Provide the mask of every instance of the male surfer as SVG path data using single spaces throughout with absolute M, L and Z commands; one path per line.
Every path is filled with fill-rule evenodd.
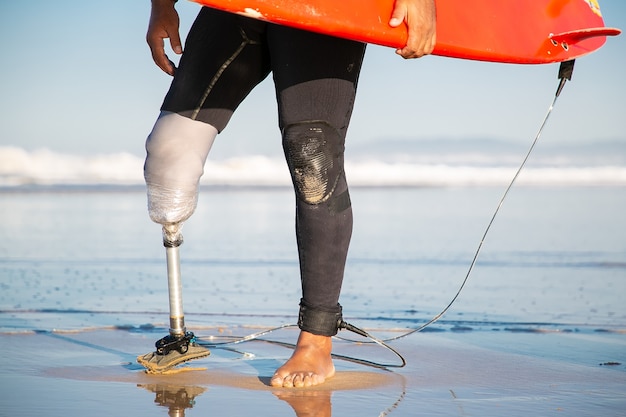
M 271 385 L 278 387 L 305 387 L 319 384 L 334 375 L 335 369 L 331 357 L 331 337 L 336 334 L 342 319 L 339 297 L 352 227 L 352 211 L 343 165 L 344 141 L 352 110 L 365 47 L 362 43 L 276 25 L 203 7 L 188 34 L 183 52 L 179 34 L 179 18 L 174 6 L 175 0 L 153 0 L 147 39 L 154 61 L 162 70 L 174 77 L 154 127 L 146 142 L 147 155 L 144 168 L 150 218 L 163 226 L 165 243 L 176 244 L 181 240 L 180 226 L 196 210 L 197 188 L 209 150 L 217 134 L 225 128 L 234 111 L 250 91 L 271 72 L 274 78 L 283 146 L 296 196 L 296 231 L 302 287 L 298 325 L 301 330 L 293 356 L 272 376 Z M 405 58 L 416 58 L 431 53 L 435 44 L 435 0 L 396 0 L 389 24 L 394 27 L 405 23 L 410 31 L 407 44 L 395 52 Z M 178 69 L 166 56 L 164 46 L 165 37 L 175 53 L 182 55 Z

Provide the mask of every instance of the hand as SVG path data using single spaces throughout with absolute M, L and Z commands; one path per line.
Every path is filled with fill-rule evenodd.
M 175 67 L 174 63 L 170 61 L 165 52 L 164 45 L 164 39 L 169 37 L 171 49 L 177 54 L 182 54 L 182 48 L 179 33 L 179 16 L 175 9 L 173 0 L 152 0 L 152 5 L 150 19 L 146 39 L 151 51 L 154 62 L 165 72 L 170 75 L 174 75 Z
M 396 50 L 396 53 L 407 59 L 410 58 L 418 58 L 431 53 L 433 51 L 436 41 L 436 11 L 435 0 L 396 0 L 389 25 L 393 27 L 397 27 L 404 22 L 407 26 L 408 30 L 408 35 L 407 44 L 402 48 Z

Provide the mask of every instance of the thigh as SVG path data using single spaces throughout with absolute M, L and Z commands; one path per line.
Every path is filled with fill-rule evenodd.
M 354 102 L 358 80 L 365 50 L 365 44 L 353 41 L 275 25 L 268 25 L 268 45 L 279 107 L 279 121 L 281 128 L 290 124 L 308 120 L 324 120 L 339 129 L 347 127 Z
M 186 39 L 184 52 L 169 90 L 163 103 L 162 110 L 174 112 L 190 118 L 211 124 L 220 131 L 224 129 L 234 111 L 252 89 L 270 73 L 269 56 L 265 40 L 267 23 L 204 7 L 201 10 Z

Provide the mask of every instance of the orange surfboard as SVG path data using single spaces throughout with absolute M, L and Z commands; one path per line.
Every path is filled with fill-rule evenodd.
M 558 62 L 574 59 L 599 49 L 606 42 L 606 36 L 614 36 L 622 32 L 618 29 L 605 27 L 597 0 L 436 0 L 437 14 L 437 43 L 433 53 L 442 56 L 485 61 L 526 64 L 536 64 Z M 203 5 L 275 23 L 360 41 L 396 48 L 404 47 L 407 37 L 407 31 L 404 25 L 394 29 L 388 25 L 395 0 L 193 0 Z

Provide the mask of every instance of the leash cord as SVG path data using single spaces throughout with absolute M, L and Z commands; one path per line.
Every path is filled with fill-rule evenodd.
M 427 322 L 419 327 L 401 335 L 383 340 L 387 342 L 399 339 L 420 331 L 439 320 L 451 307 L 460 295 L 468 280 L 474 268 L 487 236 L 504 202 L 530 157 L 542 133 L 553 110 L 557 100 L 567 80 L 571 80 L 575 60 L 562 62 L 559 69 L 559 84 L 554 97 L 536 135 L 523 160 L 502 196 L 483 234 L 464 279 L 456 293 L 447 306 L 442 311 Z

